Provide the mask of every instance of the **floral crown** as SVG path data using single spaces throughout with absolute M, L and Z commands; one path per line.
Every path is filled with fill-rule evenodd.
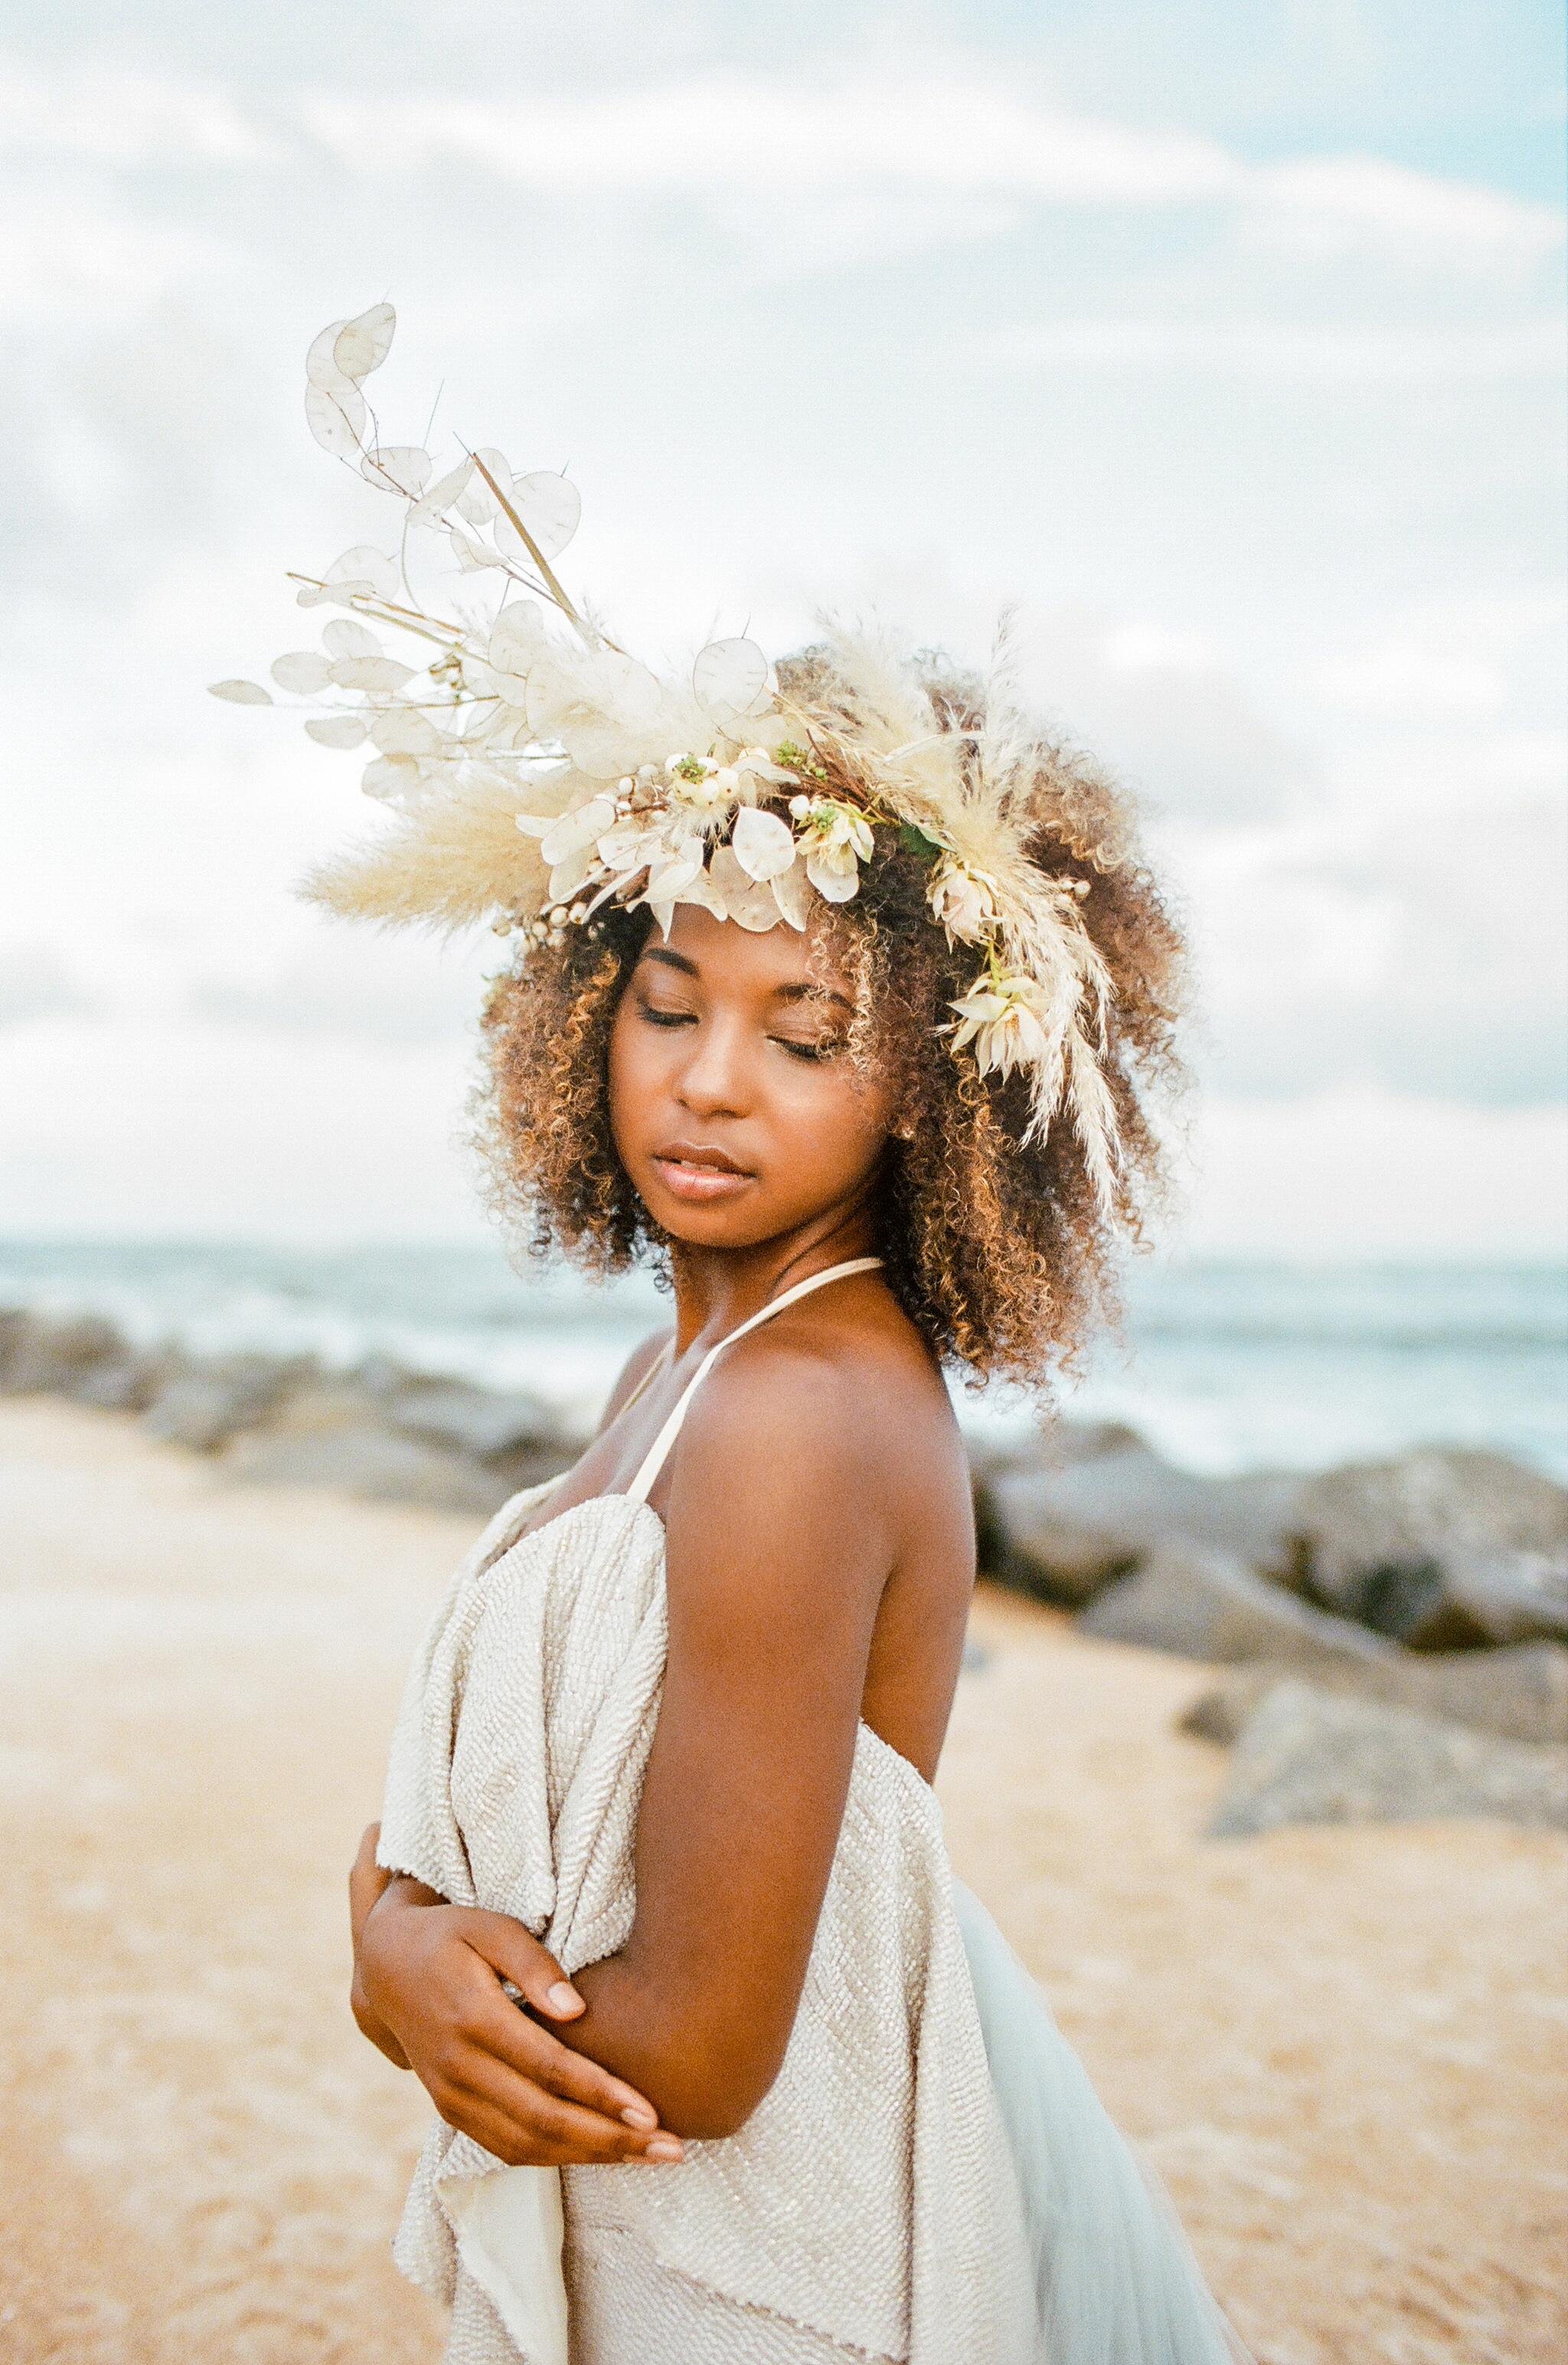
M 1065 1109 L 1103 1203 L 1114 1196 L 1117 1123 L 1104 1072 L 1110 980 L 1080 910 L 1089 880 L 1043 872 L 1027 851 L 1047 819 L 1076 857 L 1106 870 L 1118 856 L 1040 808 L 1037 745 L 1004 685 L 993 682 L 983 722 L 972 732 L 937 712 L 919 675 L 877 637 L 838 637 L 828 701 L 792 703 L 751 640 L 722 638 L 701 649 L 686 680 L 665 680 L 618 646 L 591 614 L 576 607 L 552 568 L 579 522 L 579 495 L 559 473 L 514 474 L 501 451 L 478 448 L 437 479 L 426 449 L 384 443 L 363 387 L 390 351 L 396 314 L 386 303 L 321 331 L 307 355 L 306 418 L 318 443 L 404 506 L 398 550 L 356 544 L 318 577 L 297 577 L 298 605 L 347 610 L 324 626 L 321 649 L 280 656 L 271 669 L 277 688 L 312 700 L 340 692 L 304 723 L 321 745 L 371 748 L 363 790 L 392 810 L 388 832 L 319 866 L 305 891 L 347 915 L 458 927 L 478 921 L 553 946 L 609 904 L 649 908 L 666 931 L 681 902 L 754 930 L 807 927 L 813 902 L 848 902 L 883 839 L 924 859 L 930 921 L 978 955 L 973 983 L 951 1006 L 950 1048 L 986 1073 L 1026 1076 L 1036 1138 Z M 460 581 L 434 606 L 423 595 L 431 544 L 442 544 Z M 262 684 L 227 679 L 211 693 L 243 704 L 274 704 Z M 399 634 L 413 663 L 389 654 L 372 624 Z

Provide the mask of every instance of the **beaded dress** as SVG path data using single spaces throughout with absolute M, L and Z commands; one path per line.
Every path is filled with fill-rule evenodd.
M 1223 2365 L 1239 2354 L 1162 2199 L 1148 2184 L 983 1908 L 952 1881 L 935 1795 L 915 1768 L 862 1722 L 839 1837 L 791 2037 L 776 2083 L 736 2135 L 688 2145 L 683 2164 L 514 2169 L 440 2122 L 425 2142 L 394 2249 L 404 2272 L 453 2307 L 446 2365 Z M 626 1494 L 593 1497 L 522 1533 L 549 1488 L 529 1489 L 504 1507 L 459 1569 L 414 1662 L 393 1741 L 379 1859 L 450 1899 L 517 1917 L 575 1974 L 625 1945 L 635 1915 L 633 1857 L 639 1796 L 659 1710 L 666 1639 L 664 1528 L 645 1500 L 697 1388 L 723 1348 L 813 1288 L 878 1262 L 861 1258 L 818 1273 L 782 1295 L 709 1352 Z

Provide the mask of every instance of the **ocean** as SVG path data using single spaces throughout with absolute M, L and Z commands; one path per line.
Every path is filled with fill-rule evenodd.
M 1568 1483 L 1568 1270 L 1546 1265 L 1324 1266 L 1148 1260 L 1131 1267 L 1126 1337 L 1103 1343 L 1059 1401 L 1072 1417 L 1126 1420 L 1178 1465 L 1215 1475 L 1263 1467 L 1315 1468 L 1432 1442 L 1490 1448 L 1517 1457 Z M 420 1244 L 320 1250 L 245 1242 L 0 1241 L 0 1305 L 105 1314 L 140 1345 L 169 1339 L 196 1353 L 313 1354 L 330 1368 L 349 1369 L 375 1355 L 497 1389 L 527 1388 L 581 1425 L 596 1413 L 632 1344 L 667 1317 L 668 1299 L 644 1273 L 599 1288 L 562 1269 L 517 1275 L 496 1247 Z M 1036 1417 L 1017 1392 L 954 1388 L 965 1429 L 985 1442 L 1025 1438 Z

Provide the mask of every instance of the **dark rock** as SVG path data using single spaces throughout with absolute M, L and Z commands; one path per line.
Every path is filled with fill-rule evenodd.
M 1136 1644 L 1200 1660 L 1236 1662 L 1262 1659 L 1296 1666 L 1343 1658 L 1374 1662 L 1395 1653 L 1395 1646 L 1343 1620 L 1312 1608 L 1225 1557 L 1171 1547 L 1153 1552 L 1137 1571 L 1104 1589 L 1078 1620 L 1081 1630 L 1100 1639 Z
M 1552 1553 L 1526 1551 L 1481 1552 L 1456 1549 L 1444 1557 L 1442 1595 L 1405 1638 L 1418 1651 L 1467 1646 L 1472 1637 L 1484 1646 L 1550 1638 L 1568 1643 L 1568 1549 Z
M 128 1349 L 123 1354 L 90 1367 L 69 1391 L 73 1401 L 108 1410 L 136 1413 L 144 1412 L 170 1383 L 178 1364 L 172 1356 L 158 1354 L 143 1355 Z
M 1434 1657 L 1398 1653 L 1370 1658 L 1343 1657 L 1313 1663 L 1313 1686 L 1340 1695 L 1382 1700 L 1453 1723 L 1529 1744 L 1568 1744 L 1568 1651 L 1550 1642 Z M 1276 1660 L 1241 1665 L 1199 1697 L 1179 1720 L 1182 1730 L 1222 1743 L 1233 1743 L 1268 1692 L 1292 1671 Z
M 380 1417 L 394 1429 L 486 1463 L 517 1454 L 520 1449 L 535 1453 L 563 1446 L 558 1426 L 546 1406 L 524 1393 L 493 1394 L 455 1380 L 435 1380 L 409 1386 L 389 1397 Z
M 0 1389 L 4 1388 L 11 1358 L 29 1318 L 21 1308 L 3 1306 L 0 1310 Z
M 978 1524 L 993 1554 L 987 1572 L 1042 1597 L 1075 1606 L 1091 1599 L 1105 1583 L 1131 1570 L 1159 1545 L 1179 1544 L 1227 1554 L 1251 1567 L 1286 1564 L 1302 1483 L 1295 1474 L 1264 1474 L 1227 1479 L 1208 1479 L 1173 1468 L 1131 1432 L 1108 1424 L 1099 1449 L 1079 1450 L 1062 1463 L 1017 1464 L 981 1471 Z
M 260 1356 L 249 1356 L 192 1366 L 172 1376 L 146 1412 L 146 1426 L 155 1436 L 202 1453 L 213 1452 L 232 1435 L 263 1422 L 302 1374 L 302 1366 L 283 1364 Z
M 0 1386 L 8 1395 L 57 1394 L 86 1401 L 95 1376 L 112 1369 L 124 1373 L 136 1360 L 118 1330 L 100 1317 L 84 1316 L 53 1320 L 32 1313 L 13 1317 L 8 1327 L 7 1349 Z
M 516 1490 L 510 1478 L 464 1458 L 387 1429 L 371 1421 L 257 1430 L 236 1439 L 221 1459 L 224 1474 L 241 1484 L 329 1486 L 367 1500 L 408 1502 L 487 1518 Z
M 1350 1698 L 1295 1679 L 1274 1684 L 1250 1718 L 1238 1740 L 1228 1782 L 1209 1826 L 1210 1837 L 1249 1835 L 1294 1822 L 1340 1822 L 1484 1815 L 1526 1823 L 1568 1826 L 1568 1747 L 1527 1746 L 1385 1703 Z
M 1431 1448 L 1377 1463 L 1348 1465 L 1305 1482 L 1295 1510 L 1302 1552 L 1313 1596 L 1326 1606 L 1422 1649 L 1449 1650 L 1547 1635 L 1568 1640 L 1568 1488 L 1504 1456 L 1477 1451 Z

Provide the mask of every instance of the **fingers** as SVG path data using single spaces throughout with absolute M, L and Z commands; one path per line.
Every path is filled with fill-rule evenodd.
M 362 2034 L 380 2050 L 398 2069 L 409 2070 L 411 2065 L 398 2040 L 375 2013 L 364 1992 L 363 1982 L 356 1967 L 351 1985 L 350 1999 L 352 2014 Z
M 388 2033 L 446 2119 L 508 2161 L 600 2162 L 679 2157 L 675 2140 L 659 2129 L 655 2107 L 625 2081 L 564 2045 L 543 2023 L 509 1999 L 499 1981 L 506 1976 L 523 1992 L 547 1993 L 561 1979 L 559 1964 L 521 1925 L 506 1916 L 441 1904 L 418 1911 L 398 1908 L 400 1889 L 371 1913 L 364 1927 L 354 2001 L 367 2035 Z
M 517 1920 L 475 1908 L 464 1911 L 461 1927 L 465 1942 L 498 1971 L 511 1981 L 530 2005 L 553 2019 L 563 2020 L 578 2016 L 587 2008 L 553 1955 Z
M 584 2055 L 577 2054 L 505 1999 L 498 1987 L 493 2006 L 487 1997 L 477 1997 L 465 2032 L 476 2046 L 547 2092 L 644 2134 L 658 2127 L 656 2110 L 634 2088 Z
M 513 2165 L 676 2164 L 685 2155 L 678 2139 L 663 2132 L 634 2131 L 545 2095 L 482 2060 L 474 2065 L 475 2083 L 462 2077 L 442 2083 L 431 2095 L 443 2120 L 474 2137 L 495 2156 Z

